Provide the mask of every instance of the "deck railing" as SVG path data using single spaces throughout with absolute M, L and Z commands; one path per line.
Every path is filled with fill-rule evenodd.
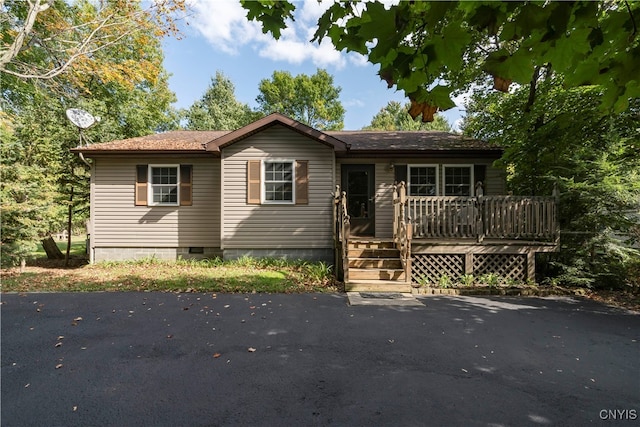
M 414 238 L 440 239 L 477 239 L 480 243 L 484 238 L 495 239 L 530 240 L 536 241 L 556 242 L 559 237 L 556 197 L 498 196 L 481 196 L 474 197 L 440 196 L 417 197 L 406 196 L 406 217 L 412 221 Z

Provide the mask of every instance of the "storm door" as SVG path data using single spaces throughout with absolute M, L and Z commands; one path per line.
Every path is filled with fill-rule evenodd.
M 374 236 L 375 232 L 375 165 L 371 164 L 343 164 L 341 169 L 342 183 L 342 190 L 346 191 L 347 201 L 347 209 L 351 219 L 350 224 L 351 235 L 358 236 Z

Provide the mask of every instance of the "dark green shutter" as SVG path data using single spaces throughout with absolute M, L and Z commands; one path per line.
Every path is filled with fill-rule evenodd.
M 408 169 L 406 164 L 401 164 L 403 165 L 395 165 L 394 168 L 394 179 L 395 183 L 399 183 L 403 181 L 407 184 L 407 169 Z

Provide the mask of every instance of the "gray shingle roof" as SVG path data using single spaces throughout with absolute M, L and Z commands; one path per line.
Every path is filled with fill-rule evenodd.
M 394 151 L 467 150 L 499 150 L 499 148 L 491 145 L 486 142 L 455 134 L 436 131 L 327 131 L 326 133 L 350 145 L 350 151 Z

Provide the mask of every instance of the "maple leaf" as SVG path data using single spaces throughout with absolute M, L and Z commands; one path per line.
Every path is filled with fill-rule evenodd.
M 410 116 L 414 119 L 420 115 L 422 115 L 422 122 L 432 122 L 434 119 L 434 115 L 438 108 L 435 106 L 425 102 L 419 102 L 415 100 L 411 99 L 411 106 L 408 112 Z

